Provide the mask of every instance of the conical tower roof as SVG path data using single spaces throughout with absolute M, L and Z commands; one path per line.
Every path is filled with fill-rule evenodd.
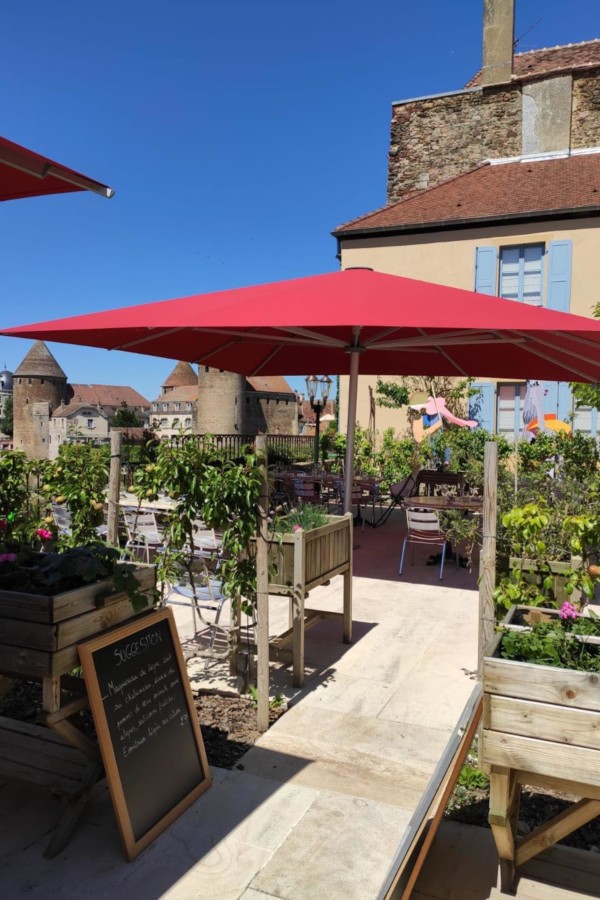
M 172 388 L 186 386 L 196 386 L 198 382 L 198 377 L 191 364 L 185 361 L 179 361 L 162 386 L 164 388 Z
M 36 341 L 17 368 L 14 374 L 15 377 L 58 377 L 66 379 L 66 376 L 54 357 L 43 341 Z

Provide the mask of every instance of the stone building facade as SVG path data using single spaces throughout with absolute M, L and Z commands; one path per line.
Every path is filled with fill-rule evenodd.
M 22 450 L 32 458 L 48 458 L 50 439 L 49 427 L 52 412 L 68 401 L 67 377 L 43 341 L 36 341 L 17 368 L 13 378 L 14 429 L 13 444 L 15 450 Z
M 466 171 L 485 160 L 579 149 L 600 146 L 600 40 L 513 55 L 514 17 L 514 0 L 485 0 L 483 66 L 464 88 L 442 94 L 395 102 L 392 107 L 391 134 L 388 162 L 387 203 L 393 203 L 413 191 L 431 187 Z
M 185 431 L 190 433 L 233 434 L 254 435 L 260 432 L 275 434 L 298 434 L 298 413 L 295 395 L 283 377 L 247 377 L 206 366 L 200 366 L 197 376 L 190 363 L 179 361 L 162 386 L 160 396 L 152 402 L 151 423 L 161 438 L 168 438 Z
M 14 426 L 13 446 L 15 450 L 23 450 L 30 458 L 57 458 L 61 444 L 67 442 L 84 442 L 102 443 L 108 440 L 111 420 L 123 403 L 131 409 L 144 421 L 148 419 L 149 402 L 136 391 L 127 386 L 69 384 L 66 375 L 43 341 L 36 341 L 14 373 L 13 380 Z

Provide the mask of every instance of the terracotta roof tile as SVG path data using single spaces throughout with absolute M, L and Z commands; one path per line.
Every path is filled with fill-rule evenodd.
M 179 361 L 162 386 L 163 388 L 167 387 L 172 388 L 191 385 L 198 386 L 198 377 L 196 373 L 189 362 L 183 361 Z
M 81 403 L 89 405 L 111 406 L 118 407 L 124 403 L 130 407 L 150 407 L 149 401 L 131 387 L 127 386 L 99 385 L 91 384 L 69 384 L 69 391 L 70 403 Z
M 540 215 L 551 212 L 590 209 L 594 215 L 600 214 L 600 152 L 561 158 L 493 164 L 485 163 L 465 173 L 417 194 L 340 226 L 333 232 L 336 236 L 378 229 L 468 222 L 498 218 Z
M 193 385 L 184 385 L 170 389 L 168 392 L 162 394 L 152 402 L 156 403 L 170 403 L 180 401 L 198 401 L 199 390 L 197 382 Z
M 258 392 L 271 393 L 295 393 L 290 387 L 284 377 L 280 376 L 257 376 L 246 379 L 252 389 Z
M 573 69 L 600 66 L 600 39 L 593 40 L 579 43 L 528 51 L 513 55 L 513 77 L 517 79 L 548 74 L 563 71 L 572 71 Z M 471 79 L 464 87 L 468 88 L 476 87 L 481 84 L 481 69 Z

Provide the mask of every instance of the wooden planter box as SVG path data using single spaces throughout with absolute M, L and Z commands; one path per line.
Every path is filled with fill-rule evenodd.
M 600 674 L 507 660 L 496 656 L 501 638 L 498 634 L 488 649 L 483 666 L 484 712 L 483 763 L 526 770 L 541 775 L 554 776 L 560 773 L 566 778 L 600 787 Z M 557 617 L 558 610 L 515 607 L 507 615 L 505 624 L 513 627 L 517 613 L 525 611 L 535 616 Z M 600 644 L 600 638 L 586 636 L 586 642 Z
M 126 592 L 115 592 L 112 578 L 51 596 L 36 595 L 0 589 L 0 672 L 18 678 L 44 678 L 62 675 L 79 665 L 76 645 L 80 641 L 137 615 Z M 140 585 L 139 590 L 150 595 L 156 579 L 154 566 L 134 564 L 135 572 Z
M 341 618 L 343 623 L 343 641 L 350 644 L 352 628 L 352 556 L 353 522 L 351 514 L 340 516 L 328 516 L 328 523 L 315 529 L 284 534 L 269 543 L 269 594 L 288 595 L 291 599 L 290 620 L 290 629 L 271 641 L 271 650 L 274 655 L 285 660 L 290 653 L 288 645 L 292 644 L 291 655 L 293 666 L 293 682 L 295 686 L 302 686 L 304 679 L 304 635 L 306 630 L 323 618 Z M 329 581 L 338 574 L 344 574 L 343 613 L 304 609 L 305 598 L 310 590 Z M 255 553 L 256 539 L 253 539 L 251 553 Z
M 497 656 L 502 635 L 497 635 L 488 647 L 483 664 L 484 712 L 480 762 L 490 773 L 490 821 L 500 857 L 505 867 L 502 881 L 506 888 L 511 882 L 515 868 L 600 813 L 600 674 L 503 659 Z M 584 798 L 568 812 L 544 825 L 522 840 L 515 838 L 520 784 L 549 788 Z M 534 618 L 557 618 L 558 610 L 526 607 L 512 607 L 503 624 L 511 628 L 525 629 L 526 623 L 516 624 L 523 613 Z M 585 636 L 586 642 L 600 644 L 600 638 Z
M 275 540 L 270 543 L 269 552 L 269 563 L 272 570 L 269 576 L 269 592 L 275 594 L 291 594 L 298 579 L 299 569 L 306 593 L 348 569 L 352 556 L 352 519 L 348 516 L 329 516 L 327 524 L 315 529 L 283 534 L 280 542 Z

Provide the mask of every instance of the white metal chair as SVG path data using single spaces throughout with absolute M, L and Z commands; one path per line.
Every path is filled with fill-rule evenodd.
M 125 550 L 131 552 L 139 558 L 143 557 L 146 563 L 151 563 L 151 553 L 162 549 L 164 542 L 162 534 L 153 511 L 139 508 L 123 508 L 122 514 L 127 536 Z
M 72 532 L 72 528 L 71 513 L 66 505 L 58 504 L 52 501 L 51 506 L 52 514 L 59 536 L 70 536 Z
M 228 647 L 223 653 L 215 654 L 214 649 L 215 639 L 220 631 L 226 641 L 229 627 L 220 623 L 221 614 L 227 597 L 223 590 L 223 582 L 214 572 L 210 572 L 203 558 L 194 553 L 194 567 L 193 582 L 186 570 L 182 569 L 179 581 L 171 584 L 166 603 L 170 604 L 190 607 L 192 611 L 193 627 L 195 636 L 200 629 L 198 621 L 208 628 L 209 632 L 208 652 L 205 659 L 205 670 L 209 666 L 211 659 L 227 658 L 229 652 Z M 204 615 L 207 611 L 215 614 L 211 621 L 207 620 Z M 182 599 L 172 599 L 173 595 Z
M 440 579 L 442 579 L 447 545 L 447 537 L 440 524 L 439 516 L 437 511 L 412 508 L 406 508 L 407 534 L 403 543 L 398 575 L 402 575 L 406 547 L 407 543 L 413 545 L 412 561 L 414 565 L 414 544 L 422 544 L 432 546 L 439 546 L 441 550 Z

